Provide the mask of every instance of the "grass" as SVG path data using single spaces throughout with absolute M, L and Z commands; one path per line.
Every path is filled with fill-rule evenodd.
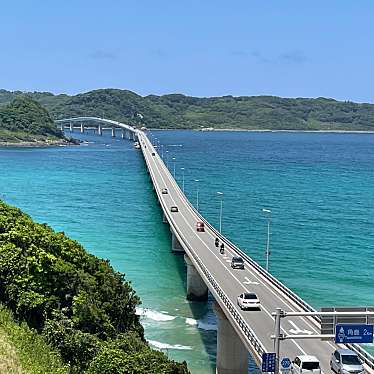
M 64 365 L 58 353 L 49 346 L 37 332 L 31 329 L 24 323 L 19 324 L 14 320 L 11 312 L 4 306 L 0 304 L 0 374 L 68 374 L 68 367 Z

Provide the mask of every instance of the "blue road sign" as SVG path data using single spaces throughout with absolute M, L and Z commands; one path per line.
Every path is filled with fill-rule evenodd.
M 359 324 L 336 324 L 335 337 L 335 343 L 373 343 L 373 325 Z
M 275 372 L 276 353 L 263 353 L 262 356 L 262 372 Z
M 291 364 L 291 360 L 288 357 L 284 357 L 281 361 L 281 367 L 285 369 L 286 369 L 290 368 Z

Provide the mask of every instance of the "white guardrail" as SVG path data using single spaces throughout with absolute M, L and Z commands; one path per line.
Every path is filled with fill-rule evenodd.
M 201 221 L 203 221 L 207 227 L 214 232 L 216 236 L 220 238 L 225 244 L 230 246 L 235 252 L 246 260 L 256 271 L 264 276 L 268 281 L 274 285 L 304 311 L 311 312 L 317 312 L 317 310 L 307 303 L 295 293 L 287 287 L 267 271 L 260 265 L 228 239 L 219 233 L 219 231 L 206 220 L 195 208 L 183 193 L 175 180 L 174 179 L 175 186 L 179 194 L 194 211 Z M 209 281 L 215 290 L 221 290 L 217 292 L 221 299 L 230 311 L 249 340 L 260 356 L 265 351 L 263 345 L 255 336 L 253 332 L 244 320 L 240 317 L 235 308 L 219 286 L 210 274 L 200 260 L 194 257 L 195 260 L 199 265 Z M 370 368 L 374 370 L 374 357 L 357 344 L 344 344 L 350 349 L 356 352 L 357 354 Z M 320 324 L 321 320 L 319 316 L 313 316 L 314 319 Z M 166 168 L 171 176 L 170 171 Z M 184 244 L 189 247 L 188 243 Z M 167 212 L 167 208 L 163 210 Z

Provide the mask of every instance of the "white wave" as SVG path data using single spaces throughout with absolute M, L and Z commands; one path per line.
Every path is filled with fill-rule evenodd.
M 186 318 L 186 321 L 185 319 L 186 324 L 193 326 L 194 326 L 198 325 L 198 321 L 192 318 Z
M 197 327 L 200 329 L 208 331 L 216 331 L 217 329 L 217 325 L 215 324 L 208 323 L 200 321 L 198 321 Z
M 136 308 L 136 314 L 142 317 L 150 319 L 161 322 L 174 320 L 176 318 L 175 316 L 171 316 L 167 314 L 151 310 L 151 309 Z
M 164 343 L 157 341 L 152 340 L 148 340 L 149 344 L 150 344 L 158 349 L 163 350 L 161 349 L 166 349 L 185 350 L 190 350 L 193 348 L 190 346 L 185 346 L 178 344 L 172 345 L 165 343 Z

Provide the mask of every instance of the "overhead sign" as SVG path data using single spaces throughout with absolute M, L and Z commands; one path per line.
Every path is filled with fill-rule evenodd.
M 367 316 L 363 315 L 346 316 L 321 316 L 321 334 L 335 334 L 335 328 L 336 324 L 365 324 L 374 325 L 374 316 Z M 321 308 L 321 312 L 374 312 L 374 307 L 330 307 L 328 308 Z
M 335 343 L 373 343 L 373 325 L 363 324 L 337 324 L 335 334 Z
M 275 372 L 276 353 L 263 353 L 262 356 L 262 372 Z

